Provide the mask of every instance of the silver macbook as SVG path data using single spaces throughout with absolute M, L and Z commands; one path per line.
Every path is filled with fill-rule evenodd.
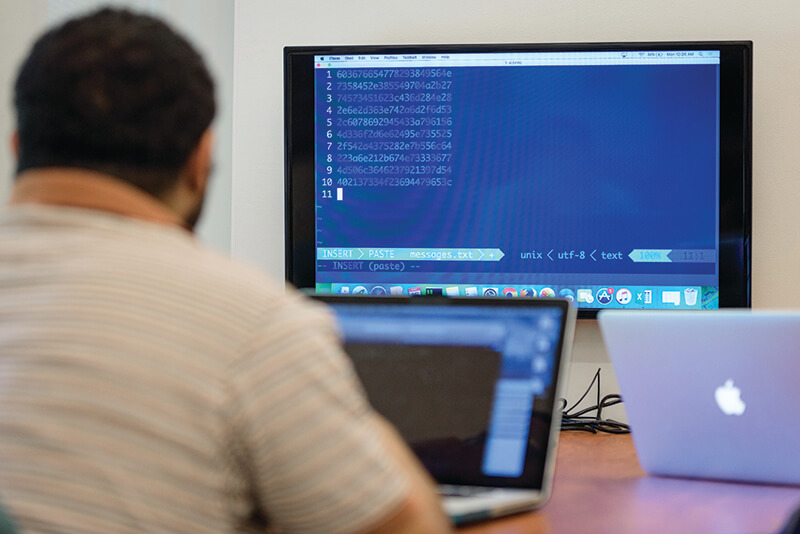
M 329 304 L 336 314 L 344 344 L 374 408 L 391 421 L 440 486 L 445 510 L 456 524 L 534 509 L 545 503 L 550 494 L 560 422 L 557 400 L 561 395 L 562 371 L 571 347 L 575 311 L 566 300 L 447 297 L 351 297 L 315 295 Z
M 599 323 L 617 378 L 638 456 L 643 469 L 653 474 L 710 479 L 800 485 L 800 433 L 795 412 L 800 405 L 800 312 L 733 310 L 705 311 L 636 311 L 603 311 L 598 314 Z

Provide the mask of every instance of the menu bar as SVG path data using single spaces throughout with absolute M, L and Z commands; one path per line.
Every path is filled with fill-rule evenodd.
M 506 52 L 472 53 L 410 54 L 367 54 L 345 55 L 315 55 L 315 68 L 368 68 L 415 67 L 528 66 L 595 65 L 636 65 L 659 64 L 720 64 L 720 54 L 719 50 L 630 50 L 632 51 L 578 52 Z

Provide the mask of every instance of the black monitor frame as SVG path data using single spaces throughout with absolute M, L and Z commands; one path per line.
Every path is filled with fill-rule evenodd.
M 611 51 L 638 50 L 683 50 L 712 49 L 720 51 L 720 134 L 719 161 L 720 182 L 719 271 L 719 307 L 751 307 L 752 147 L 752 41 L 682 41 L 673 42 L 433 45 L 353 46 L 301 46 L 284 48 L 285 161 L 285 271 L 287 281 L 300 288 L 313 288 L 315 284 L 316 247 L 315 242 L 314 105 L 314 55 L 376 54 L 469 53 L 496 51 L 508 52 Z M 580 318 L 594 318 L 598 310 L 581 308 L 578 313 Z

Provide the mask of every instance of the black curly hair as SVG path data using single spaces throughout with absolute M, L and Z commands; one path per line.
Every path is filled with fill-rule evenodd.
M 182 167 L 215 115 L 214 85 L 204 61 L 192 45 L 163 22 L 153 17 L 124 10 L 106 8 L 71 20 L 49 31 L 37 40 L 21 68 L 16 81 L 14 98 L 20 149 L 17 174 L 29 169 L 47 167 L 78 167 L 113 175 L 157 197 L 173 186 Z

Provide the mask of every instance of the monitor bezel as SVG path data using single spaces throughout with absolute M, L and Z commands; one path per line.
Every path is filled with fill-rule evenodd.
M 284 48 L 285 248 L 285 274 L 287 281 L 297 287 L 311 289 L 315 288 L 315 231 L 314 114 L 313 95 L 314 55 L 385 54 L 512 52 L 552 52 L 648 50 L 682 50 L 711 49 L 720 51 L 720 151 L 719 308 L 751 307 L 752 149 L 752 41 L 660 41 L 654 42 L 508 44 L 357 45 L 347 46 L 288 46 Z M 595 318 L 599 308 L 579 308 L 578 318 Z

